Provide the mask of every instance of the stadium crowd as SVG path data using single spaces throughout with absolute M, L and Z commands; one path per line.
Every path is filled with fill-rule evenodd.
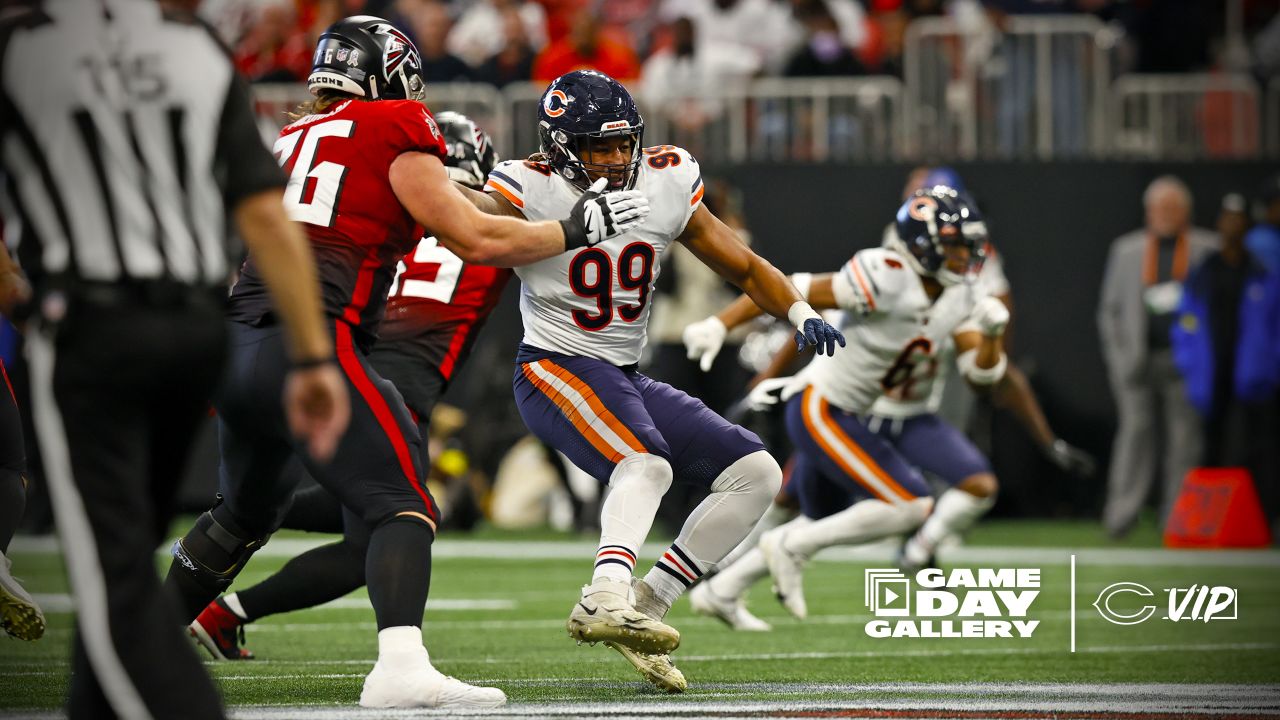
M 205 0 L 199 10 L 234 51 L 236 66 L 254 82 L 301 82 L 310 68 L 310 52 L 320 31 L 339 17 L 362 12 L 386 17 L 405 29 L 422 53 L 426 82 L 484 82 L 500 87 L 516 81 L 548 81 L 574 68 L 593 67 L 625 81 L 640 80 L 643 95 L 705 87 L 757 76 L 820 77 L 902 74 L 906 26 L 919 17 L 950 15 L 967 28 L 1003 29 L 1012 15 L 1088 13 L 1108 22 L 1124 38 L 1121 69 L 1135 72 L 1170 73 L 1216 70 L 1247 71 L 1262 80 L 1280 73 L 1280 4 L 1275 0 L 1247 0 L 1239 23 L 1228 29 L 1224 1 L 1178 0 L 333 0 Z

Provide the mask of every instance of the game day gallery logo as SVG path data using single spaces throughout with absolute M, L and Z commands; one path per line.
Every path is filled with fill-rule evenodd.
M 865 569 L 865 604 L 875 617 L 864 625 L 865 634 L 873 638 L 1030 638 L 1041 621 L 1028 618 L 1031 607 L 1040 592 L 1040 570 L 1033 568 L 983 568 L 975 570 L 959 568 L 947 572 L 937 569 L 925 569 L 910 577 L 896 569 Z

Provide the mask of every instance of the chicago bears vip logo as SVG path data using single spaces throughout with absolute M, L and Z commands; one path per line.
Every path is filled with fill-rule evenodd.
M 547 93 L 543 101 L 544 110 L 549 117 L 558 117 L 564 114 L 571 100 L 561 89 L 554 89 Z

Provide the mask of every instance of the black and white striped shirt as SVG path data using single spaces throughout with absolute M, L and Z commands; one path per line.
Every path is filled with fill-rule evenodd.
M 231 268 L 227 215 L 243 197 L 283 184 L 283 177 L 256 129 L 246 85 L 237 75 L 226 50 L 207 27 L 189 16 L 163 12 L 157 0 L 46 0 L 29 8 L 9 8 L 0 15 L 0 167 L 3 171 L 0 211 L 4 218 L 6 240 L 36 288 L 74 288 L 77 283 L 142 283 L 160 281 L 206 287 L 224 284 Z

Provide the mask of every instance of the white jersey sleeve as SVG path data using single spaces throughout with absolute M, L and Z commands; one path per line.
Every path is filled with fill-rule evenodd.
M 841 308 L 865 317 L 885 310 L 914 278 L 911 271 L 896 253 L 882 248 L 869 248 L 857 252 L 833 277 L 833 292 L 837 303 Z
M 645 345 L 653 291 L 662 256 L 683 230 L 701 202 L 703 189 L 699 165 L 690 153 L 672 145 L 644 148 L 634 187 L 648 199 L 651 211 L 646 224 L 590 248 L 567 252 L 515 269 L 522 282 L 521 311 L 525 329 L 524 342 L 541 349 L 575 356 L 592 357 L 620 366 L 638 363 Z M 489 175 L 485 190 L 503 195 L 531 221 L 565 219 L 582 192 L 544 164 L 528 161 L 507 161 L 498 165 Z
M 508 160 L 500 163 L 490 172 L 484 188 L 486 192 L 499 194 L 524 213 L 524 191 L 526 178 L 524 174 L 534 167 L 547 167 L 517 160 Z M 540 174 L 541 170 L 534 170 Z

